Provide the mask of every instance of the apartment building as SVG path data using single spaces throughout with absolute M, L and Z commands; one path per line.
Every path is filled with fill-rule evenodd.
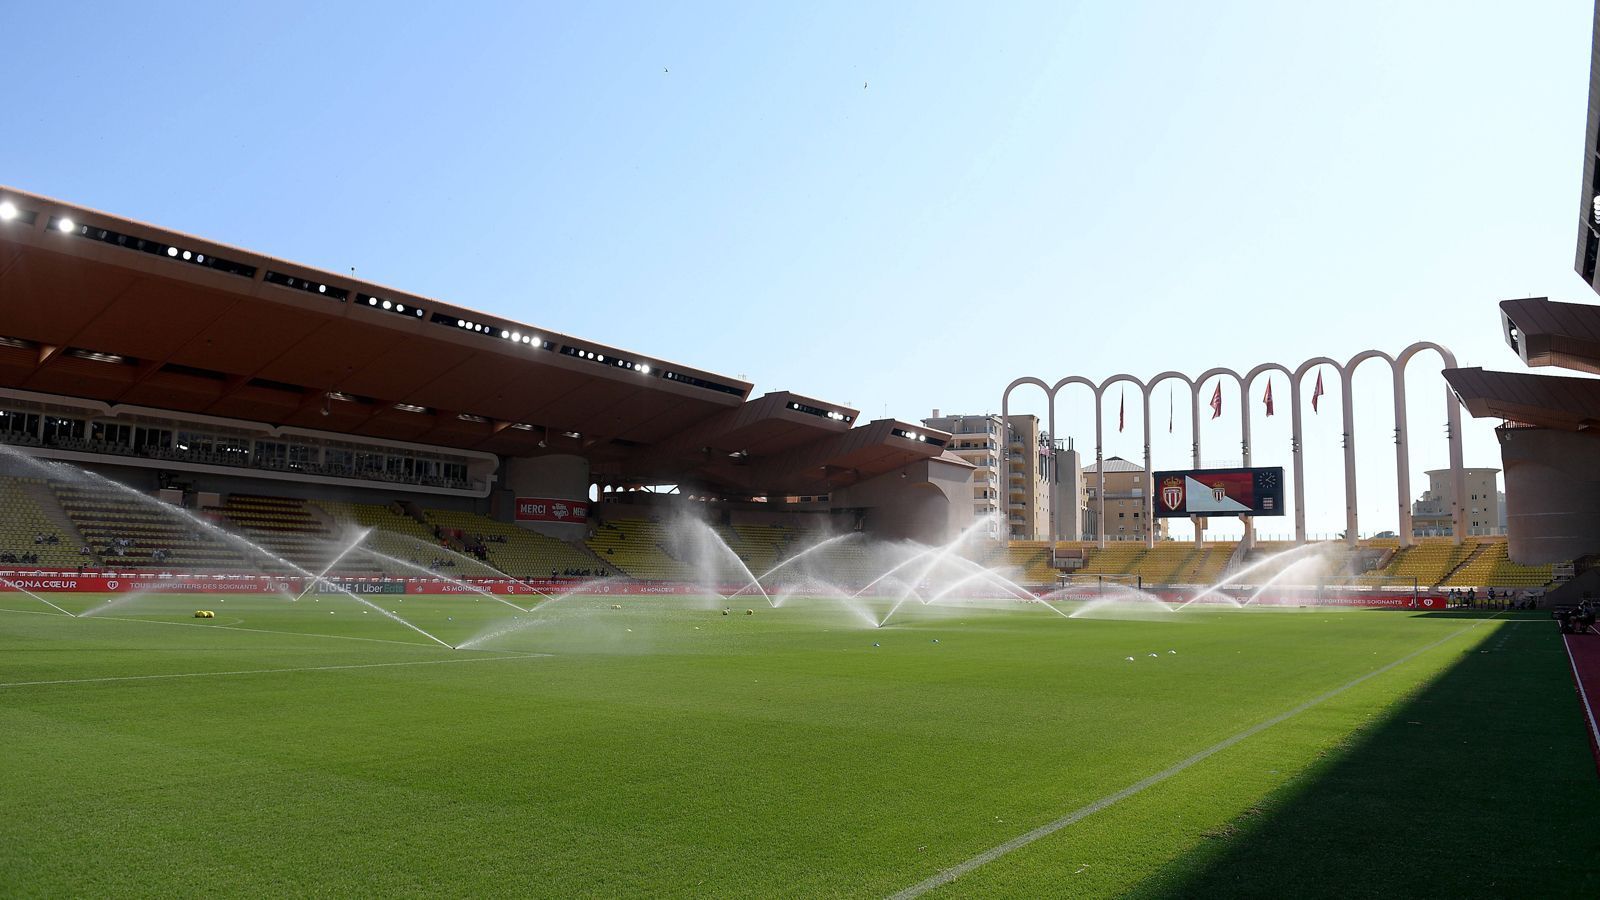
M 1005 522 L 1012 540 L 1046 540 L 1050 532 L 1049 491 L 1059 461 L 1057 449 L 1035 415 L 1011 414 L 1009 427 L 1004 427 L 998 414 L 966 415 L 943 415 L 935 408 L 932 416 L 922 421 L 924 425 L 953 435 L 946 449 L 976 466 L 971 486 L 975 520 L 988 517 Z
M 1463 470 L 1467 496 L 1465 500 L 1468 535 L 1496 535 L 1505 533 L 1504 493 L 1498 490 L 1498 468 L 1467 468 Z M 1412 531 L 1414 536 L 1452 535 L 1453 531 L 1452 508 L 1453 493 L 1449 468 L 1426 471 L 1430 486 L 1413 505 Z
M 1168 538 L 1167 520 L 1145 518 L 1145 472 L 1143 467 L 1120 457 L 1114 456 L 1104 460 L 1104 512 L 1106 519 L 1106 534 L 1109 540 L 1144 540 L 1149 526 L 1154 525 L 1156 541 Z M 1098 534 L 1099 499 L 1096 492 L 1099 488 L 1099 469 L 1093 464 L 1083 469 L 1084 497 L 1084 534 L 1091 536 Z

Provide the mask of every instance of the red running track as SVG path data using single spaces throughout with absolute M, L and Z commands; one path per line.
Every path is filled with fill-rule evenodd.
M 1591 628 L 1590 633 L 1583 635 L 1564 635 L 1563 638 L 1576 684 L 1589 739 L 1596 758 L 1597 770 L 1600 770 L 1600 727 L 1597 723 L 1595 705 L 1600 703 L 1600 635 Z

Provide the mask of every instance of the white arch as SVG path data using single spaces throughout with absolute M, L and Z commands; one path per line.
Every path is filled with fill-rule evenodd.
M 1227 367 L 1213 367 L 1192 380 L 1179 371 L 1164 371 L 1146 382 L 1126 372 L 1111 376 L 1097 384 L 1081 376 L 1067 376 L 1048 388 L 1041 379 L 1026 377 L 1013 381 L 1002 395 L 1003 425 L 1009 429 L 1009 397 L 1012 390 L 1024 384 L 1035 384 L 1047 393 L 1051 440 L 1057 437 L 1055 403 L 1058 393 L 1069 384 L 1082 384 L 1093 392 L 1096 422 L 1097 544 L 1103 548 L 1106 542 L 1104 507 L 1103 402 L 1105 391 L 1117 383 L 1132 383 L 1139 389 L 1143 406 L 1146 540 L 1149 547 L 1154 541 L 1152 464 L 1150 445 L 1150 394 L 1161 381 L 1177 378 L 1190 388 L 1192 451 L 1194 466 L 1199 467 L 1202 452 L 1199 428 L 1198 397 L 1205 383 L 1214 376 L 1231 376 L 1241 389 L 1240 440 L 1245 466 L 1251 465 L 1250 388 L 1259 376 L 1280 370 L 1289 378 L 1291 394 L 1291 442 L 1296 513 L 1295 529 L 1297 543 L 1306 542 L 1302 399 L 1300 390 L 1306 375 L 1318 366 L 1328 366 L 1338 373 L 1341 383 L 1345 477 L 1347 539 L 1352 545 L 1358 541 L 1357 486 L 1355 470 L 1355 437 L 1352 382 L 1355 371 L 1368 359 L 1383 359 L 1390 365 L 1394 387 L 1395 431 L 1400 544 L 1405 547 L 1411 543 L 1409 444 L 1406 424 L 1404 374 L 1409 363 L 1418 353 L 1431 349 L 1439 354 L 1446 368 L 1456 368 L 1454 353 L 1436 342 L 1414 342 L 1394 357 L 1374 348 L 1357 353 L 1344 364 L 1324 355 L 1308 359 L 1292 370 L 1283 364 L 1268 362 L 1256 366 L 1243 375 Z M 1447 391 L 1447 424 L 1452 487 L 1456 495 L 1452 510 L 1455 541 L 1460 544 L 1465 534 L 1466 517 L 1461 495 L 1465 488 L 1459 401 Z M 1050 491 L 1052 541 L 1056 531 L 1059 479 L 1056 475 Z M 1247 547 L 1253 540 L 1253 524 L 1247 516 L 1245 538 Z
M 1402 546 L 1409 546 L 1412 538 L 1412 518 L 1410 502 L 1409 457 L 1409 443 L 1405 412 L 1406 400 L 1404 373 L 1411 360 L 1422 351 L 1432 350 L 1438 353 L 1445 369 L 1457 368 L 1458 364 L 1452 351 L 1434 342 L 1422 341 L 1411 344 L 1399 353 L 1392 364 L 1395 374 L 1397 470 L 1401 528 L 1399 532 Z M 1461 406 L 1454 393 L 1447 388 L 1445 394 L 1447 425 L 1447 441 L 1453 493 L 1452 515 L 1453 533 L 1458 545 L 1466 534 L 1467 514 L 1464 495 L 1465 481 L 1461 427 Z
M 1242 465 L 1247 468 L 1252 465 L 1253 449 L 1250 395 L 1252 386 L 1259 376 L 1275 371 L 1283 373 L 1290 381 L 1291 386 L 1294 382 L 1294 373 L 1286 366 L 1273 362 L 1258 364 L 1246 373 L 1241 383 L 1241 435 Z M 1253 548 L 1255 541 L 1254 516 L 1242 517 L 1245 527 L 1243 539 L 1247 549 Z
M 1001 541 L 1008 546 L 1010 537 L 1009 486 L 1010 476 L 1009 437 L 1011 429 L 1009 414 L 1009 398 L 1013 390 L 1024 385 L 1034 385 L 1040 388 L 1046 395 L 1052 441 L 1054 437 L 1055 407 L 1055 396 L 1057 388 L 1053 388 L 1040 379 L 1030 376 L 1025 376 L 1016 379 L 1007 386 L 1002 396 L 1001 433 L 996 436 L 997 446 L 997 457 L 1001 471 L 995 473 L 995 495 L 996 507 L 1001 519 Z M 1047 513 L 1047 527 L 1053 531 L 1056 512 L 1055 484 L 1050 489 L 1050 508 Z M 1007 484 L 1006 488 L 999 488 L 1000 483 Z M 1052 536 L 1052 558 L 1054 544 Z
M 1153 461 L 1148 416 L 1149 403 L 1151 394 L 1160 381 L 1174 379 L 1182 381 L 1187 387 L 1192 411 L 1199 384 L 1182 373 L 1168 370 L 1153 377 L 1145 384 L 1144 397 L 1147 414 L 1145 422 L 1144 448 L 1144 500 L 1142 513 L 1146 532 L 1145 541 L 1147 549 L 1155 545 Z M 1191 410 L 1191 445 L 1194 446 L 1198 439 L 1198 424 Z
M 1356 437 L 1354 432 L 1353 381 L 1356 372 L 1361 364 L 1371 359 L 1381 359 L 1389 363 L 1392 372 L 1394 368 L 1393 358 L 1383 351 L 1369 349 L 1356 354 L 1347 362 L 1342 374 L 1341 394 L 1345 474 L 1346 540 L 1348 546 L 1355 547 L 1359 539 L 1357 474 L 1356 469 Z M 1399 399 L 1397 394 L 1395 401 L 1398 414 Z
M 1098 414 L 1098 386 L 1091 380 L 1082 376 L 1068 376 L 1059 380 L 1051 387 L 1049 397 L 1049 418 L 1050 436 L 1052 441 L 1057 440 L 1056 421 L 1056 401 L 1061 391 L 1072 385 L 1081 385 L 1088 388 L 1096 400 L 1096 408 Z M 1050 498 L 1051 510 L 1048 517 L 1052 528 L 1050 538 L 1053 557 L 1055 543 L 1061 534 L 1059 491 L 1059 459 L 1055 459 L 1052 468 L 1052 483 L 1050 487 Z M 1079 529 L 1075 529 L 1072 539 L 1079 540 L 1082 536 Z

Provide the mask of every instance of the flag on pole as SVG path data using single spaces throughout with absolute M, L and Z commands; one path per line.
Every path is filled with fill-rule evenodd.
M 1269 376 L 1264 396 L 1265 414 L 1269 417 L 1273 416 L 1274 412 L 1274 405 L 1272 387 L 1272 382 Z
M 1215 419 L 1221 415 L 1222 405 L 1221 383 L 1219 379 L 1210 402 L 1212 414 L 1210 418 Z
M 1122 391 L 1119 406 L 1119 422 L 1118 429 L 1119 433 L 1123 431 L 1125 423 L 1125 409 L 1126 391 L 1124 386 Z
M 1319 367 L 1317 377 L 1312 396 L 1312 405 L 1314 413 L 1318 412 L 1319 399 L 1325 392 L 1321 368 Z
M 1169 435 L 1173 430 L 1173 387 L 1169 382 Z

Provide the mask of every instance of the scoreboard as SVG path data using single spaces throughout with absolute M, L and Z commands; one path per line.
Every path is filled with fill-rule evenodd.
M 1153 473 L 1154 493 L 1154 516 L 1159 517 L 1180 517 L 1198 515 L 1229 515 L 1275 516 L 1284 514 L 1282 467 L 1256 467 L 1252 468 L 1157 471 Z

